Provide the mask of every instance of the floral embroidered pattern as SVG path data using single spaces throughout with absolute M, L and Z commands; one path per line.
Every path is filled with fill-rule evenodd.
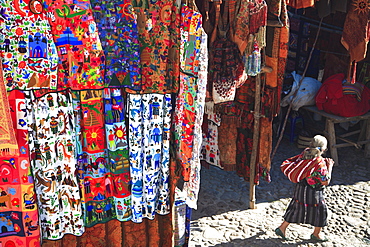
M 121 1 L 116 0 L 112 1 L 102 0 L 104 1 L 93 0 L 92 3 L 94 16 L 98 27 L 100 40 L 101 40 L 105 56 L 105 86 L 121 86 L 140 91 L 141 87 L 140 58 L 140 49 L 138 39 L 138 35 L 136 19 L 136 15 L 129 0 Z
M 50 26 L 42 3 L 38 0 L 24 1 L 15 0 L 15 1 L 0 0 L 0 6 L 2 13 L 0 20 L 0 40 L 3 63 L 3 68 L 5 83 L 8 91 L 15 89 L 21 89 L 19 90 L 44 88 L 51 89 L 56 89 L 57 85 L 57 73 L 58 57 L 50 29 Z

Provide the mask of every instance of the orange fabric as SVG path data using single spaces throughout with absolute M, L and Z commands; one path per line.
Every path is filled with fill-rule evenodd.
M 277 81 L 277 96 L 275 113 L 278 113 L 280 108 L 281 94 L 282 87 L 284 79 L 286 65 L 288 53 L 289 32 L 289 28 L 287 27 L 282 27 L 281 29 L 280 27 L 279 46 L 279 56 L 278 60 Z
M 266 73 L 266 85 L 270 86 L 271 87 L 276 87 L 278 86 L 277 82 L 278 74 L 278 58 L 274 58 L 272 57 L 266 56 L 266 66 L 268 66 L 272 68 L 272 72 L 270 73 Z
M 352 4 L 349 5 L 349 9 L 346 18 L 343 29 L 342 38 L 341 42 L 345 48 L 349 51 L 351 59 L 351 63 L 353 61 L 357 62 L 362 60 L 366 57 L 367 47 L 369 39 L 370 26 L 369 23 L 369 11 L 368 7 L 363 8 L 362 1 L 352 1 Z
M 292 7 L 297 9 L 301 8 L 305 8 L 312 7 L 316 4 L 314 3 L 318 0 L 288 0 L 287 2 L 287 6 L 288 5 Z
M 236 116 L 230 116 L 222 115 L 221 119 L 221 124 L 218 131 L 218 144 L 220 152 L 220 160 L 221 166 L 225 168 L 228 171 L 235 170 L 236 164 L 236 154 L 237 132 L 237 124 L 240 118 Z
M 264 118 L 260 118 L 260 133 L 259 138 L 258 159 L 258 164 L 265 168 L 266 168 L 267 171 L 270 171 L 271 165 L 271 161 L 270 157 L 272 149 L 272 121 L 271 119 L 262 117 Z

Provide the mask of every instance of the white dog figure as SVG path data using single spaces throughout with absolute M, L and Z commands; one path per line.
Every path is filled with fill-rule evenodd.
M 297 111 L 298 111 L 300 107 L 304 106 L 315 105 L 315 98 L 318 91 L 322 84 L 317 80 L 313 78 L 307 77 L 304 78 L 299 88 L 298 88 L 298 84 L 301 79 L 302 76 L 293 71 L 292 74 L 294 81 L 290 93 L 284 97 L 281 101 L 280 105 L 283 107 L 287 106 L 292 103 L 292 110 Z M 297 95 L 296 93 L 296 95 L 294 99 L 293 96 L 298 89 Z

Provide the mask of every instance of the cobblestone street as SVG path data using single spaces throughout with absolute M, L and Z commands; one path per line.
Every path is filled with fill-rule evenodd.
M 339 152 L 340 165 L 333 168 L 332 181 L 325 191 L 326 199 L 330 212 L 328 226 L 323 228 L 322 235 L 328 238 L 328 242 L 320 243 L 309 240 L 313 227 L 309 225 L 302 225 L 291 224 L 287 230 L 287 237 L 291 238 L 291 241 L 284 241 L 274 233 L 274 229 L 280 225 L 283 219 L 282 217 L 290 200 L 294 185 L 280 172 L 280 165 L 282 161 L 301 152 L 296 146 L 283 139 L 273 160 L 271 172 L 271 183 L 261 181 L 260 185 L 256 186 L 256 203 L 257 209 L 249 209 L 249 183 L 237 176 L 235 172 L 224 171 L 215 167 L 208 169 L 202 167 L 201 176 L 201 187 L 197 210 L 193 210 L 191 225 L 190 246 L 259 246 L 263 247 L 278 246 L 318 246 L 353 247 L 370 246 L 370 159 L 364 158 L 363 150 L 352 147 L 341 148 Z

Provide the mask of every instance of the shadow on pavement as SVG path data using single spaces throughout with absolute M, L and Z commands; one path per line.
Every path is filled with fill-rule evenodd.
M 249 238 L 243 239 L 236 239 L 229 242 L 215 245 L 210 245 L 210 247 L 236 247 L 234 246 L 243 247 L 270 247 L 291 246 L 299 246 L 303 244 L 311 243 L 313 244 L 317 243 L 310 240 L 300 240 L 294 241 L 294 240 L 287 242 L 289 241 L 284 241 L 279 238 L 279 237 L 267 239 L 260 239 L 259 237 L 265 233 L 260 232 L 256 234 L 256 235 Z

